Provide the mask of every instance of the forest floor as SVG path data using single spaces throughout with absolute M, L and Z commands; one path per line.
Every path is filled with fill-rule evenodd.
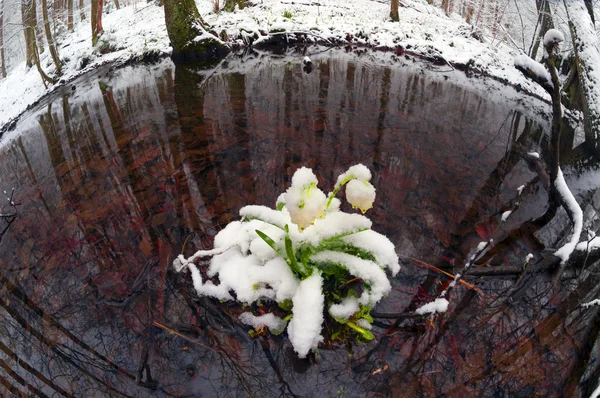
M 275 42 L 281 43 L 302 41 L 340 47 L 377 49 L 399 55 L 404 54 L 424 58 L 444 67 L 437 71 L 461 69 L 472 75 L 485 75 L 509 84 L 536 97 L 549 100 L 549 96 L 540 86 L 525 78 L 514 66 L 513 59 L 519 52 L 505 43 L 502 31 L 497 38 L 466 23 L 462 17 L 454 14 L 447 16 L 438 8 L 427 4 L 426 0 L 405 0 L 400 9 L 400 22 L 391 22 L 388 2 L 369 0 L 355 0 L 351 6 L 344 0 L 328 0 L 317 3 L 309 0 L 280 1 L 266 0 L 241 10 L 215 13 L 211 0 L 195 0 L 203 18 L 212 28 L 212 32 L 220 36 L 233 47 L 256 47 Z M 57 37 L 59 55 L 64 64 L 63 73 L 56 84 L 45 86 L 35 67 L 27 68 L 24 61 L 9 71 L 7 78 L 0 80 L 0 131 L 11 129 L 22 113 L 45 96 L 75 78 L 106 64 L 120 65 L 133 62 L 141 62 L 170 54 L 171 49 L 165 25 L 163 9 L 153 3 L 132 5 L 118 9 L 111 3 L 105 7 L 103 19 L 104 33 L 95 47 L 91 46 L 91 31 L 88 18 L 79 23 L 72 33 L 60 28 Z M 46 48 L 39 58 L 45 71 L 52 76 L 57 76 L 49 52 Z

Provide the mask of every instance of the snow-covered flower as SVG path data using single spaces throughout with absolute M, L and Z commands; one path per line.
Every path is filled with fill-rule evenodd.
M 334 196 L 345 186 L 348 202 L 364 211 L 372 207 L 376 190 L 370 183 L 371 173 L 365 165 L 354 165 L 340 176 L 328 197 L 317 187 L 318 180 L 310 168 L 303 167 L 294 173 L 290 187 L 276 199 L 275 209 L 259 205 L 244 206 L 240 211 L 241 220 L 231 222 L 215 236 L 213 249 L 199 251 L 187 260 L 182 254 L 172 263 L 177 271 L 190 270 L 195 291 L 202 296 L 209 296 L 221 300 L 234 300 L 247 305 L 266 299 L 275 301 L 287 315 L 279 318 L 275 313 L 257 314 L 247 312 L 240 315 L 239 320 L 263 332 L 266 326 L 272 334 L 279 334 L 286 330 L 291 343 L 300 358 L 304 358 L 326 338 L 345 340 L 353 333 L 359 341 L 369 341 L 375 338 L 370 331 L 372 319 L 369 313 L 373 307 L 391 291 L 391 284 L 386 274 L 386 268 L 393 277 L 399 272 L 400 267 L 394 244 L 383 235 L 371 230 L 372 223 L 365 215 L 340 211 L 341 201 Z M 326 307 L 330 316 L 341 325 L 335 333 L 323 328 Z M 349 277 L 362 282 L 358 290 L 341 290 Z M 200 273 L 195 261 L 203 257 L 212 257 L 207 268 Z M 210 279 L 204 279 L 205 272 Z
M 367 181 L 357 180 L 359 179 L 354 179 L 347 183 L 346 190 L 346 197 L 349 203 L 355 208 L 359 208 L 364 213 L 372 207 L 375 199 L 376 193 L 374 186 Z
M 371 177 L 371 173 L 369 169 L 365 165 L 361 164 L 356 165 L 352 166 L 345 172 L 338 176 L 337 183 L 336 181 L 335 189 L 339 189 L 343 185 L 353 179 L 355 179 L 366 182 L 370 181 Z
M 301 229 L 308 227 L 318 218 L 324 215 L 326 209 L 327 197 L 317 186 L 318 180 L 310 168 L 302 167 L 296 171 L 292 179 L 292 184 L 286 192 L 284 197 L 285 205 L 290 215 L 291 221 Z

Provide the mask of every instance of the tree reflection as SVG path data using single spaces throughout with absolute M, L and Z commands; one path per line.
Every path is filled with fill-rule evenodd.
M 298 360 L 285 337 L 250 337 L 236 319 L 242 307 L 196 296 L 190 278 L 171 271 L 174 256 L 212 245 L 213 236 L 247 204 L 272 204 L 298 166 L 312 166 L 320 179 L 330 179 L 350 164 L 361 162 L 373 169 L 379 202 L 373 210 L 373 222 L 396 243 L 399 253 L 441 266 L 465 258 L 473 245 L 513 199 L 515 187 L 524 183 L 535 198 L 521 208 L 523 219 L 542 212 L 537 203 L 545 181 L 523 154 L 542 142 L 545 125 L 505 104 L 490 102 L 477 93 L 416 69 L 375 66 L 359 56 L 341 53 L 315 60 L 315 69 L 307 75 L 299 64 L 257 53 L 233 54 L 212 70 L 166 62 L 152 68 L 133 67 L 82 83 L 39 110 L 18 136 L 3 146 L 0 171 L 17 190 L 23 216 L 14 223 L 0 246 L 2 303 L 0 334 L 0 382 L 8 392 L 52 396 L 190 396 L 205 395 L 334 396 L 345 391 L 387 395 L 474 395 L 556 393 L 564 382 L 573 392 L 598 332 L 591 313 L 578 310 L 579 295 L 595 294 L 596 276 L 590 272 L 562 282 L 564 296 L 549 288 L 553 281 L 544 273 L 526 274 L 521 281 L 493 278 L 476 283 L 484 295 L 456 288 L 450 313 L 431 322 L 398 316 L 376 319 L 377 343 L 350 347 L 324 346 L 319 360 Z M 391 315 L 414 309 L 438 293 L 448 281 L 408 263 L 394 283 L 394 290 L 376 312 Z M 519 267 L 518 258 L 534 244 L 516 233 L 512 242 L 494 252 L 496 263 Z M 549 374 L 561 374 L 547 384 Z

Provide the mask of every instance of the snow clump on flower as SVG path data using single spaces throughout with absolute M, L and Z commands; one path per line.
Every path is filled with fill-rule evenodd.
M 311 169 L 304 167 L 296 171 L 292 179 L 292 185 L 286 192 L 284 197 L 285 205 L 291 217 L 291 221 L 301 229 L 305 228 L 312 224 L 314 220 L 322 216 L 325 211 L 327 200 L 325 195 L 317 186 L 318 181 Z
M 359 208 L 363 213 L 372 208 L 374 200 L 376 195 L 375 188 L 367 181 L 362 181 L 355 179 L 348 182 L 346 189 L 346 197 L 349 203 L 355 208 Z

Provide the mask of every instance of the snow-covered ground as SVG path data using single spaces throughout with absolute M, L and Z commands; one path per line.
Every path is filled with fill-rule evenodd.
M 456 65 L 469 65 L 472 71 L 483 73 L 519 86 L 525 91 L 549 100 L 549 96 L 541 87 L 527 79 L 514 67 L 514 58 L 520 53 L 501 42 L 488 42 L 483 35 L 457 15 L 447 16 L 438 8 L 427 4 L 426 0 L 405 0 L 400 10 L 400 22 L 392 22 L 389 17 L 389 2 L 366 0 L 323 0 L 318 3 L 308 0 L 281 1 L 277 0 L 261 0 L 254 6 L 230 13 L 226 12 L 214 13 L 211 0 L 196 0 L 198 8 L 205 21 L 221 36 L 224 31 L 231 45 L 258 45 L 275 36 L 282 37 L 282 32 L 311 33 L 306 37 L 325 43 L 329 42 L 336 45 L 362 45 L 380 49 L 400 49 L 409 53 L 439 59 L 451 70 Z M 74 32 L 67 32 L 58 37 L 60 58 L 64 61 L 63 74 L 58 84 L 45 88 L 35 67 L 27 69 L 24 63 L 12 69 L 6 79 L 0 80 L 0 129 L 20 115 L 29 106 L 67 81 L 107 63 L 123 64 L 150 52 L 167 55 L 171 51 L 165 25 L 163 9 L 152 3 L 139 6 L 132 5 L 118 10 L 113 9 L 103 17 L 104 35 L 99 44 L 112 46 L 110 52 L 102 54 L 91 46 L 91 29 L 87 23 L 78 24 Z M 52 75 L 54 67 L 47 50 L 41 56 L 43 68 Z

